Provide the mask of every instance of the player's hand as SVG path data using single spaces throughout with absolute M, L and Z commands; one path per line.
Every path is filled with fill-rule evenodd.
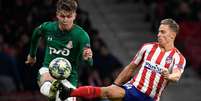
M 83 59 L 86 60 L 91 59 L 93 55 L 91 48 L 84 48 L 83 53 Z
M 167 80 L 169 80 L 169 76 L 170 74 L 168 69 L 166 68 L 162 68 L 162 73 L 163 77 Z
M 29 54 L 27 57 L 27 61 L 26 59 L 25 64 L 30 64 L 31 66 L 35 64 L 36 62 L 36 57 L 31 57 Z

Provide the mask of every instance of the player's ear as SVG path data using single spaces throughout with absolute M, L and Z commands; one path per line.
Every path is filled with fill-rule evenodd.
M 59 13 L 60 12 L 56 11 L 56 16 L 58 20 L 59 14 Z
M 76 18 L 77 14 L 75 11 L 74 16 L 74 20 Z
M 173 41 L 176 37 L 176 33 L 175 32 L 171 35 L 171 39 L 173 39 Z

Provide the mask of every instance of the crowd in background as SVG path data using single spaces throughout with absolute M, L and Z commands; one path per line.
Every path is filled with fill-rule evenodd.
M 142 8 L 145 13 L 144 17 L 144 21 L 151 24 L 150 29 L 151 32 L 156 33 L 158 32 L 158 27 L 160 23 L 161 20 L 167 18 L 171 18 L 175 20 L 179 23 L 180 27 L 180 31 L 178 35 L 177 36 L 175 44 L 177 48 L 178 47 L 187 59 L 187 67 L 190 67 L 194 69 L 200 76 L 201 78 L 201 56 L 197 54 L 201 53 L 201 42 L 200 44 L 201 36 L 201 0 L 115 0 L 115 3 L 119 4 L 127 2 L 138 3 L 142 4 L 144 8 Z
M 146 6 L 144 6 L 147 12 L 146 11 L 146 15 L 145 20 L 148 21 L 152 22 L 152 30 L 156 30 L 160 21 L 161 20 L 168 17 L 168 18 L 172 18 L 176 20 L 176 21 L 180 23 L 180 22 L 191 21 L 201 21 L 201 0 L 143 0 L 143 1 Z
M 159 23 L 161 19 L 168 18 L 172 18 L 176 20 L 179 23 L 180 27 L 180 31 L 178 35 L 175 43 L 177 47 L 181 49 L 182 54 L 184 54 L 187 59 L 187 67 L 191 67 L 196 70 L 201 77 L 201 56 L 197 54 L 201 53 L 201 42 L 200 44 L 201 36 L 201 0 L 143 0 L 144 6 L 146 10 L 145 21 L 150 22 L 151 22 L 151 31 L 156 32 L 157 32 L 158 29 L 157 28 Z
M 56 0 L 1 0 L 0 3 L 0 63 L 0 69 L 1 67 L 0 76 L 0 93 L 24 91 L 38 91 L 37 78 L 38 70 L 41 66 L 43 61 L 44 51 L 45 46 L 42 40 L 40 42 L 37 54 L 37 63 L 33 66 L 29 66 L 24 63 L 28 53 L 29 52 L 30 40 L 34 28 L 46 21 L 51 21 L 56 20 L 55 15 L 56 10 L 55 8 Z M 107 45 L 99 36 L 99 31 L 92 26 L 89 16 L 88 12 L 78 8 L 77 13 L 77 18 L 75 23 L 81 26 L 84 30 L 88 32 L 91 40 L 91 44 L 93 51 L 94 67 L 90 68 L 84 64 L 80 64 L 80 85 L 97 85 L 102 86 L 111 84 L 122 66 L 121 62 L 114 56 L 109 52 Z

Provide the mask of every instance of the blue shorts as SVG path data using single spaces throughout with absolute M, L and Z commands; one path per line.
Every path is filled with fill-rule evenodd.
M 125 90 L 125 95 L 123 99 L 123 101 L 154 101 L 153 98 L 152 98 L 141 92 L 137 89 L 136 88 L 134 85 L 127 83 L 122 86 Z

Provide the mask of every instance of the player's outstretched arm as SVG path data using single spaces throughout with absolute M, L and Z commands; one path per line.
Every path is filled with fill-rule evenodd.
M 123 70 L 118 76 L 114 83 L 117 85 L 121 86 L 121 85 L 129 80 L 133 74 L 137 67 L 137 65 L 132 63 L 130 63 L 130 64 L 126 66 Z
M 30 50 L 28 56 L 27 57 L 27 61 L 26 59 L 25 63 L 28 64 L 32 65 L 36 63 L 36 55 L 39 39 L 40 39 L 43 28 L 43 26 L 47 23 L 43 23 L 43 24 L 34 29 L 31 40 Z

